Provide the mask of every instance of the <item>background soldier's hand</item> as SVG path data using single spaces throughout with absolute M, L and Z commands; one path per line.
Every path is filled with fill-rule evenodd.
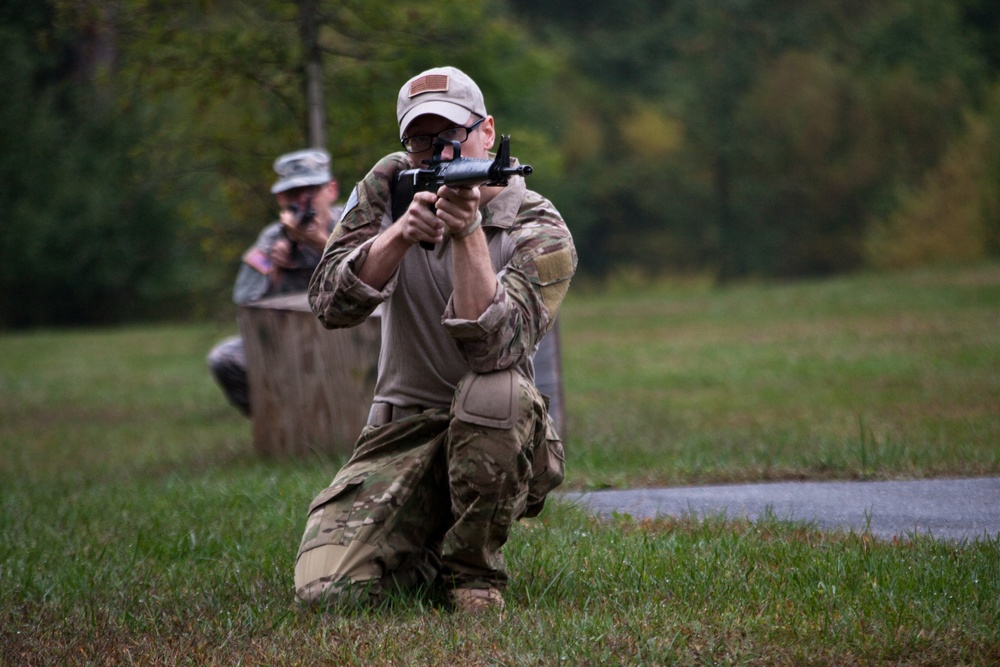
M 329 235 L 317 222 L 315 217 L 304 225 L 300 225 L 300 217 L 287 208 L 281 211 L 279 220 L 283 227 L 286 237 L 292 241 L 314 247 L 321 250 L 325 248 Z
M 291 244 L 289 240 L 285 238 L 277 238 L 272 246 L 269 253 L 269 257 L 272 263 L 280 269 L 289 269 L 293 268 L 292 261 Z

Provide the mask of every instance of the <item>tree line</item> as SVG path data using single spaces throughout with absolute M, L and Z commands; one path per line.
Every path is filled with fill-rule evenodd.
M 418 70 L 453 63 L 478 79 L 501 132 L 511 134 L 514 155 L 533 165 L 532 186 L 550 197 L 568 220 L 580 250 L 582 272 L 598 280 L 624 271 L 652 275 L 682 272 L 710 273 L 722 281 L 751 277 L 784 278 L 939 261 L 965 261 L 998 253 L 1000 243 L 1000 6 L 989 0 L 627 0 L 616 2 L 534 0 L 365 3 L 361 0 L 8 0 L 0 10 L 0 79 L 7 85 L 0 102 L 0 211 L 0 326 L 13 327 L 210 316 L 224 309 L 240 254 L 274 213 L 271 162 L 280 153 L 322 143 L 329 151 L 345 191 L 380 157 L 399 146 L 393 104 L 400 84 Z

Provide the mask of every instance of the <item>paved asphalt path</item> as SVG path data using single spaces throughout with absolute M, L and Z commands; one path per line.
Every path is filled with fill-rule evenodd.
M 769 512 L 778 519 L 812 523 L 818 528 L 862 532 L 867 528 L 875 536 L 888 539 L 923 534 L 945 540 L 999 539 L 1000 533 L 1000 477 L 989 478 L 872 482 L 788 482 L 742 485 L 707 486 L 559 493 L 561 499 L 576 502 L 598 515 L 627 514 L 636 519 L 667 515 L 725 516 L 729 518 L 745 517 L 753 521 Z

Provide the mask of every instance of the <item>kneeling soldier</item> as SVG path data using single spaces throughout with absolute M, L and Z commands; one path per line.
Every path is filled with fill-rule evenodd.
M 563 480 L 563 451 L 543 397 L 533 381 L 532 355 L 553 324 L 576 267 L 577 257 L 569 230 L 552 203 L 526 187 L 523 177 L 513 177 L 507 186 L 442 186 L 435 192 L 417 192 L 405 213 L 393 221 L 391 195 L 397 173 L 420 166 L 437 151 L 450 160 L 457 144 L 463 157 L 486 159 L 498 136 L 478 86 L 463 72 L 449 66 L 423 72 L 403 85 L 396 106 L 403 151 L 383 157 L 356 187 L 310 284 L 310 305 L 327 328 L 354 326 L 382 306 L 382 343 L 374 403 L 351 459 L 312 504 L 294 572 L 297 596 L 306 603 L 327 606 L 376 599 L 389 589 L 444 583 L 456 608 L 474 611 L 503 607 L 502 591 L 508 576 L 501 549 L 515 520 L 539 513 L 547 493 Z

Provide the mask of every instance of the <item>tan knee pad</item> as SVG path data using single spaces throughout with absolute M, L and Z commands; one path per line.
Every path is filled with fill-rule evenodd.
M 520 374 L 512 369 L 486 373 L 468 373 L 460 382 L 456 396 L 454 410 L 455 416 L 462 421 L 477 425 L 500 429 L 510 429 L 516 424 L 520 413 L 519 392 Z

